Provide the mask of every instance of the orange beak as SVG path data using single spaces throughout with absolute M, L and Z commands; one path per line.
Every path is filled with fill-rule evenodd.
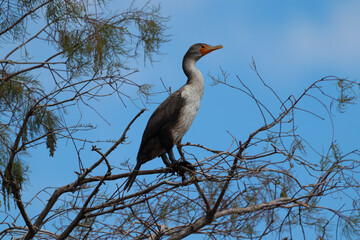
M 222 45 L 214 46 L 204 45 L 204 47 L 199 50 L 202 56 L 203 56 L 215 50 L 223 48 L 223 46 Z

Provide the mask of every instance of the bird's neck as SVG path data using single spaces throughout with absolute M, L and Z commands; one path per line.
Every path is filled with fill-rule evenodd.
M 195 66 L 196 62 L 194 59 L 184 58 L 183 63 L 183 70 L 188 79 L 186 84 L 189 85 L 191 85 L 198 88 L 202 92 L 204 88 L 204 82 L 203 77 L 200 71 Z

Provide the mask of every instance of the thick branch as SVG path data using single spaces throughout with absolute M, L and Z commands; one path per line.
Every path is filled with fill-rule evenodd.
M 281 206 L 285 206 L 285 205 L 290 203 L 296 201 L 289 198 L 280 198 L 275 200 L 261 204 L 253 206 L 242 208 L 229 209 L 224 211 L 218 212 L 214 214 L 214 219 L 233 214 L 242 214 L 257 211 L 268 208 L 272 208 Z M 205 226 L 211 223 L 213 221 L 209 221 L 209 219 L 207 216 L 199 218 L 196 221 L 188 226 L 184 227 L 181 231 L 177 232 L 177 231 L 173 229 L 169 229 L 167 233 L 165 234 L 169 235 L 173 235 L 167 240 L 175 240 L 182 239 L 191 234 L 196 232 Z M 293 207 L 298 206 L 297 202 L 296 204 L 291 207 Z

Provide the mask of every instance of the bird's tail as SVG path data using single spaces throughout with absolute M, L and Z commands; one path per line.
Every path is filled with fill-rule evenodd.
M 132 172 L 128 178 L 124 187 L 124 191 L 129 191 L 133 184 L 135 180 L 141 165 L 141 163 L 137 162 L 137 164 Z

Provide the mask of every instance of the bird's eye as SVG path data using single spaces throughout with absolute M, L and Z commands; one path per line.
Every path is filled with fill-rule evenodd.
M 201 48 L 205 48 L 204 44 L 203 46 L 202 44 Z

